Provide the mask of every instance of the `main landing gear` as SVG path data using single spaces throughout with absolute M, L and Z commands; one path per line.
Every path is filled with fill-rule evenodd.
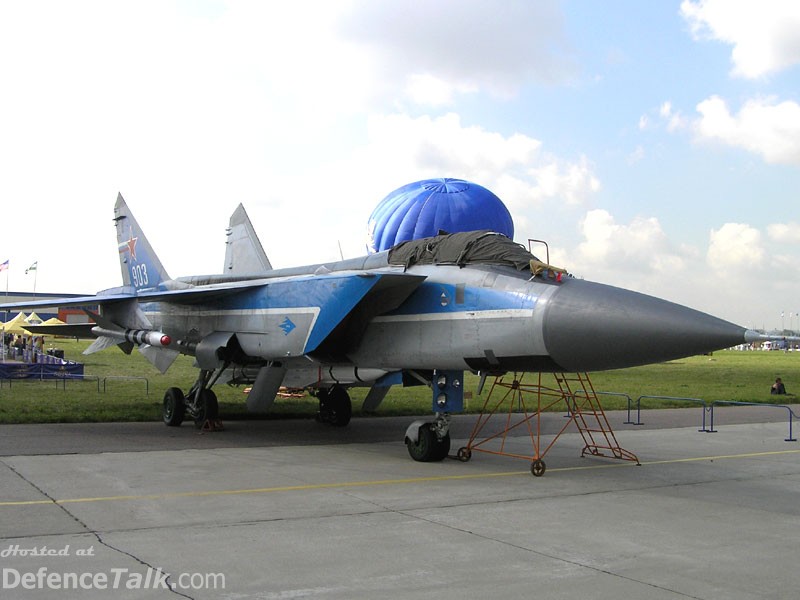
M 318 389 L 317 396 L 319 403 L 319 412 L 317 416 L 317 420 L 322 423 L 330 424 L 334 426 L 341 427 L 348 425 L 351 419 L 352 411 L 352 404 L 349 394 L 345 388 L 338 386 L 332 386 L 334 387 Z
M 213 371 L 202 370 L 199 377 L 186 396 L 181 389 L 176 387 L 168 388 L 164 396 L 162 414 L 164 423 L 168 426 L 176 427 L 181 425 L 187 415 L 194 421 L 196 429 L 219 429 L 221 425 L 218 418 L 219 412 L 217 396 L 209 387 L 214 384 L 211 378 Z

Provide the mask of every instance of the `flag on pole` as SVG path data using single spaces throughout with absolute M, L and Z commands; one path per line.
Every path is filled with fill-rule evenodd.
M 38 265 L 38 261 L 35 261 L 27 270 L 26 268 L 25 274 L 27 275 L 29 271 L 37 270 Z
M 9 269 L 9 258 L 2 263 L 0 263 L 0 272 L 4 271 Z

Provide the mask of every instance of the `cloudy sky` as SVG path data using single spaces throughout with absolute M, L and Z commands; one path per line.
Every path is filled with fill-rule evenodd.
M 222 272 L 227 218 L 243 202 L 275 267 L 325 261 L 364 254 L 367 217 L 382 198 L 405 183 L 431 177 L 460 177 L 488 187 L 504 201 L 514 218 L 517 241 L 547 239 L 553 262 L 580 277 L 642 291 L 703 310 L 748 327 L 800 327 L 800 3 L 793 0 L 614 1 L 445 0 L 414 2 L 382 0 L 256 1 L 0 1 L 0 200 L 2 207 L 0 262 L 9 259 L 9 290 L 88 293 L 121 284 L 111 208 L 121 191 L 172 276 Z M 39 270 L 24 274 L 35 260 Z

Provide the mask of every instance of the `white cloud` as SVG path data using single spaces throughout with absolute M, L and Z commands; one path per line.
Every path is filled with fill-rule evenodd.
M 431 75 L 427 74 L 412 74 L 407 77 L 407 84 L 405 90 L 406 96 L 416 104 L 435 107 L 440 106 L 446 106 L 453 103 L 455 93 L 471 93 L 477 91 L 476 85 L 455 85 Z
M 769 238 L 779 243 L 794 244 L 800 243 L 800 223 L 794 222 L 790 222 L 785 224 L 770 224 L 767 229 Z
M 478 182 L 496 178 L 499 173 L 523 171 L 524 167 L 540 160 L 541 141 L 521 134 L 513 134 L 507 137 L 495 132 L 488 131 L 478 126 L 463 126 L 458 114 L 449 113 L 437 118 L 426 116 L 413 118 L 403 114 L 374 115 L 369 120 L 370 155 L 374 157 L 369 163 L 381 162 L 376 167 L 382 170 L 401 171 L 411 168 L 415 170 L 471 178 Z
M 800 165 L 800 105 L 790 100 L 778 103 L 770 99 L 750 100 L 744 104 L 738 114 L 732 114 L 724 100 L 715 95 L 697 104 L 697 111 L 702 115 L 695 123 L 695 131 L 700 139 L 715 140 L 759 154 L 769 163 Z
M 678 111 L 673 110 L 671 102 L 667 101 L 660 106 L 659 115 L 666 123 L 667 129 L 670 133 L 684 128 L 688 125 L 688 119 Z
M 762 236 L 760 231 L 746 224 L 736 223 L 725 223 L 721 228 L 710 232 L 707 256 L 707 263 L 714 271 L 734 277 L 738 277 L 763 265 L 767 258 L 767 254 L 762 244 Z
M 672 250 L 670 243 L 658 220 L 654 217 L 636 217 L 628 225 L 618 223 L 610 213 L 602 208 L 588 211 L 581 223 L 580 228 L 584 241 L 578 245 L 575 258 L 577 264 L 594 272 L 600 272 L 607 276 L 609 271 L 641 272 L 655 272 L 662 273 L 668 270 L 680 270 L 683 266 L 683 258 Z
M 768 226 L 768 236 L 750 225 L 739 223 L 727 223 L 710 232 L 706 261 L 710 269 L 708 275 L 702 283 L 711 290 L 708 295 L 708 304 L 715 303 L 726 307 L 733 319 L 744 325 L 768 328 L 778 326 L 774 319 L 782 309 L 788 311 L 797 307 L 795 301 L 800 268 L 796 255 L 792 255 L 789 244 L 800 242 L 800 235 L 797 224 L 792 223 L 787 226 Z M 717 290 L 726 290 L 721 295 Z
M 532 198 L 541 202 L 548 200 L 558 200 L 570 205 L 579 205 L 585 203 L 589 197 L 600 189 L 601 185 L 599 180 L 593 173 L 588 161 L 584 156 L 577 162 L 567 162 L 555 159 L 539 167 L 530 168 L 529 172 L 536 184 L 532 192 Z
M 686 128 L 689 124 L 689 119 L 678 110 L 674 109 L 671 101 L 665 101 L 656 109 L 651 110 L 649 114 L 644 114 L 639 117 L 638 124 L 639 131 L 653 131 L 664 127 L 668 132 L 672 133 Z
M 270 223 L 279 214 L 304 214 L 302 235 L 281 243 L 276 239 L 264 242 L 273 264 L 281 266 L 339 258 L 336 244 L 328 244 L 325 249 L 307 244 L 307 239 L 340 239 L 346 257 L 365 253 L 367 219 L 379 201 L 395 189 L 410 182 L 433 177 L 457 177 L 478 183 L 495 193 L 512 212 L 516 231 L 522 236 L 531 231 L 531 223 L 540 226 L 543 206 L 555 209 L 568 203 L 586 202 L 599 185 L 586 159 L 571 161 L 542 153 L 542 141 L 520 134 L 503 135 L 477 126 L 464 125 L 459 115 L 451 113 L 435 118 L 430 116 L 412 117 L 402 113 L 369 116 L 365 143 L 308 170 L 304 176 L 305 185 L 297 186 L 297 180 L 276 175 L 269 188 L 274 198 L 282 199 L 269 206 L 263 205 L 251 216 L 254 222 Z
M 732 45 L 731 57 L 734 75 L 747 78 L 758 78 L 790 67 L 800 63 L 800 39 L 797 34 L 800 29 L 800 3 L 790 0 L 762 0 L 758 2 L 747 0 L 701 0 L 697 2 L 685 0 L 681 4 L 680 13 L 688 23 L 696 39 L 708 38 Z
M 417 178 L 446 176 L 459 177 L 476 182 L 495 192 L 513 212 L 523 213 L 546 202 L 577 204 L 585 201 L 601 186 L 585 157 L 573 162 L 542 153 L 542 141 L 517 133 L 507 136 L 475 126 L 464 126 L 458 114 L 450 113 L 437 118 L 426 116 L 415 118 L 401 114 L 374 116 L 370 119 L 369 146 L 363 150 L 365 165 L 383 181 L 396 181 L 401 185 Z
M 642 145 L 637 145 L 635 149 L 628 155 L 627 159 L 627 163 L 630 165 L 636 164 L 644 159 L 646 155 L 646 151 Z
M 800 266 L 794 256 L 780 252 L 780 247 L 766 243 L 760 231 L 748 224 L 726 223 L 709 233 L 707 246 L 677 245 L 655 217 L 636 217 L 628 223 L 619 222 L 609 211 L 598 209 L 587 212 L 579 227 L 583 240 L 572 254 L 559 247 L 555 253 L 554 263 L 566 267 L 577 276 L 650 294 L 699 309 L 744 325 L 761 327 L 765 319 L 763 300 L 773 297 L 790 298 L 800 274 Z M 798 234 L 794 224 L 788 224 L 791 236 Z M 777 239 L 786 231 L 779 227 Z
M 374 57 L 387 88 L 391 89 L 394 81 L 404 81 L 409 76 L 428 76 L 449 84 L 455 90 L 478 88 L 498 96 L 514 95 L 521 84 L 527 81 L 561 82 L 569 78 L 575 69 L 570 60 L 560 7 L 552 0 L 531 3 L 526 0 L 509 0 L 499 3 L 488 0 L 439 0 L 435 2 L 398 3 L 391 0 L 355 0 L 339 20 L 339 29 L 349 39 L 368 48 L 365 52 Z

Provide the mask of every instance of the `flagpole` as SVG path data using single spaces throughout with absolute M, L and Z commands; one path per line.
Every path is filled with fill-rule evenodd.
M 6 343 L 5 323 L 3 323 L 2 328 L 2 362 L 5 363 L 6 359 L 7 348 Z M 10 262 L 6 267 L 6 296 L 5 301 L 8 302 L 9 290 L 9 280 Z M 8 310 L 6 310 L 6 319 L 8 315 Z
M 27 269 L 26 268 L 25 274 L 27 275 L 31 270 L 35 271 L 34 276 L 34 284 L 33 293 L 34 299 L 36 295 L 36 289 L 38 273 L 38 259 Z

